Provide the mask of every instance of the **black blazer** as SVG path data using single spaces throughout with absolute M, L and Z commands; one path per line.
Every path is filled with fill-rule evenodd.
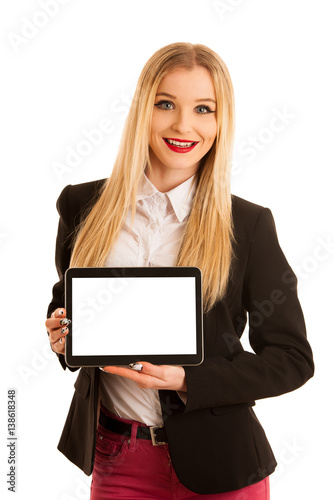
M 200 366 L 185 366 L 187 386 L 187 404 L 182 402 L 175 391 L 159 391 L 172 462 L 179 480 L 190 490 L 202 494 L 225 492 L 241 488 L 259 481 L 274 471 L 276 462 L 265 434 L 253 410 L 255 400 L 280 395 L 302 386 L 314 373 L 312 352 L 306 337 L 306 328 L 297 295 L 297 280 L 279 245 L 272 213 L 269 209 L 232 195 L 232 210 L 236 241 L 234 248 L 236 257 L 231 267 L 230 280 L 226 296 L 204 315 L 204 344 L 205 360 Z M 74 386 L 75 391 L 58 447 L 61 452 L 88 475 L 92 474 L 95 452 L 95 440 L 99 408 L 99 368 L 81 368 Z M 66 186 L 57 200 L 57 206 L 60 216 L 56 246 L 56 265 L 60 280 L 53 288 L 53 297 L 48 309 L 48 318 L 54 309 L 64 306 L 64 291 L 63 274 L 69 266 L 74 230 L 96 201 L 105 179 L 76 185 Z M 248 319 L 249 325 L 249 340 L 255 353 L 244 351 L 240 339 Z M 78 370 L 67 367 L 63 354 L 58 356 L 63 369 Z

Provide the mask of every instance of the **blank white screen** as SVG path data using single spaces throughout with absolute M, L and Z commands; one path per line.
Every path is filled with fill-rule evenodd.
M 196 314 L 195 277 L 139 277 L 111 278 L 72 278 L 72 316 L 73 328 L 72 355 L 105 355 L 196 354 Z

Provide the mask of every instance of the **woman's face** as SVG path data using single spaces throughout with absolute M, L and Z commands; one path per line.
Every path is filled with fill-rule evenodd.
M 156 93 L 155 102 L 152 119 L 150 142 L 150 158 L 154 176 L 171 178 L 171 176 L 186 180 L 197 171 L 201 158 L 209 151 L 213 144 L 217 134 L 216 111 L 216 97 L 213 82 L 208 70 L 202 67 L 197 66 L 192 70 L 187 70 L 183 68 L 179 68 L 167 74 L 162 80 Z

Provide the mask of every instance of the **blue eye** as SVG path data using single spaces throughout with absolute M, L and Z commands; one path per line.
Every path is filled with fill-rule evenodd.
M 160 101 L 153 106 L 155 106 L 160 108 L 163 109 L 167 110 L 172 109 L 173 104 L 169 101 L 167 101 L 163 100 L 165 101 Z
M 164 100 L 162 100 L 153 105 L 161 109 L 166 110 L 170 110 L 174 109 L 174 104 L 170 101 Z M 200 105 L 195 108 L 198 115 L 199 114 L 204 114 L 213 113 L 216 111 L 210 110 L 212 109 L 208 106 L 204 105 Z
M 197 109 L 199 114 L 203 114 L 212 113 L 215 111 L 213 111 L 207 106 L 198 106 Z M 198 111 L 201 110 L 203 111 Z

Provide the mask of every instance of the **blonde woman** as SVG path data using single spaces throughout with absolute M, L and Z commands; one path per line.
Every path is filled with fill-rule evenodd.
M 118 154 L 110 178 L 63 188 L 57 203 L 60 216 L 56 248 L 56 263 L 60 281 L 55 284 L 46 322 L 50 343 L 64 369 L 76 370 L 67 366 L 64 357 L 68 321 L 64 307 L 64 273 L 68 267 L 133 266 L 198 266 L 202 271 L 204 311 L 204 362 L 198 366 L 157 366 L 140 359 L 141 372 L 125 367 L 81 368 L 75 384 L 75 391 L 58 449 L 88 475 L 92 474 L 91 499 L 123 498 L 144 499 L 269 499 L 269 475 L 275 470 L 276 462 L 265 434 L 253 410 L 255 400 L 280 395 L 302 386 L 314 373 L 313 359 L 297 294 L 297 280 L 279 245 L 271 210 L 230 194 L 230 172 L 234 135 L 234 97 L 232 83 L 226 65 L 214 51 L 201 44 L 173 43 L 158 50 L 147 62 L 140 76 L 125 126 Z M 251 352 L 243 351 L 240 339 L 248 318 Z M 153 446 L 149 429 L 160 425 L 158 445 Z M 94 342 L 93 327 L 90 340 Z

